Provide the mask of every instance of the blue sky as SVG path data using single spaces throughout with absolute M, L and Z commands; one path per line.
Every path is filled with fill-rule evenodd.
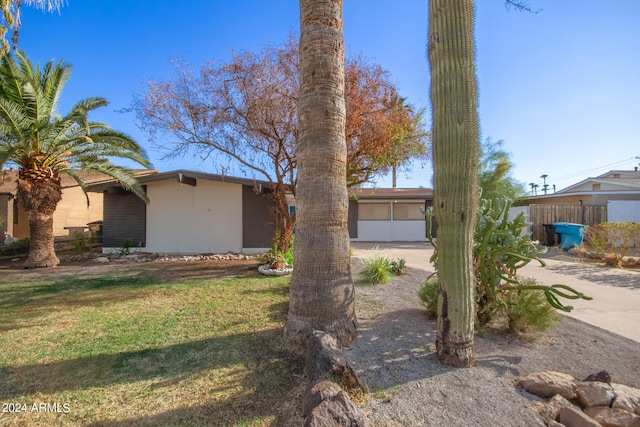
M 542 10 L 535 15 L 506 9 L 503 0 L 476 1 L 476 43 L 482 139 L 504 140 L 504 149 L 512 154 L 515 178 L 524 183 L 542 183 L 541 174 L 548 174 L 547 183 L 561 188 L 612 169 L 631 169 L 640 162 L 640 103 L 640 0 L 529 0 L 531 7 Z M 118 111 L 128 107 L 146 80 L 168 77 L 168 58 L 179 56 L 198 66 L 209 59 L 229 59 L 231 50 L 257 50 L 266 45 L 279 44 L 300 26 L 297 0 L 250 0 L 238 1 L 216 0 L 69 0 L 59 13 L 47 13 L 24 6 L 19 45 L 35 63 L 63 59 L 75 67 L 61 100 L 62 114 L 79 99 L 91 96 L 105 96 L 111 103 L 92 117 L 136 138 L 146 149 L 157 170 L 165 171 L 182 168 L 218 173 L 215 165 L 184 158 L 166 161 L 138 129 L 133 114 Z M 414 105 L 429 108 L 429 73 L 425 46 L 428 17 L 428 0 L 344 0 L 344 35 L 347 55 L 363 54 L 389 70 L 401 93 Z M 432 170 L 428 163 L 398 177 L 398 187 L 431 186 Z M 390 178 L 377 181 L 380 187 L 390 186 Z

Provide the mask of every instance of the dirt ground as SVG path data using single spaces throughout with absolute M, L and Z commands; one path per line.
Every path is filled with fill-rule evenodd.
M 101 264 L 97 263 L 91 258 L 80 260 L 68 260 L 62 257 L 60 265 L 56 268 L 44 269 L 26 270 L 23 266 L 26 256 L 14 257 L 0 257 L 0 281 L 8 281 L 13 274 L 28 274 L 40 277 L 62 277 L 75 274 L 88 275 L 97 275 L 106 272 L 136 268 L 147 268 L 162 278 L 167 280 L 185 278 L 212 278 L 233 276 L 243 274 L 258 274 L 255 267 L 257 262 L 254 258 L 241 260 L 216 260 L 212 259 L 192 261 L 174 260 L 157 260 L 146 262 L 124 261 Z
M 467 369 L 454 369 L 442 366 L 437 360 L 435 350 L 436 324 L 427 319 L 417 293 L 418 287 L 431 271 L 425 251 L 414 251 L 415 245 L 379 245 L 390 259 L 406 257 L 408 274 L 398 277 L 388 285 L 366 286 L 357 278 L 364 259 L 371 255 L 372 244 L 356 243 L 351 268 L 356 282 L 357 310 L 360 325 L 358 339 L 344 353 L 344 358 L 354 364 L 363 380 L 369 385 L 370 393 L 364 409 L 374 426 L 489 426 L 531 426 L 544 425 L 533 408 L 540 403 L 539 399 L 513 386 L 515 378 L 539 371 L 550 370 L 565 372 L 580 380 L 603 369 L 610 373 L 613 382 L 640 388 L 640 343 L 563 315 L 560 322 L 533 342 L 523 342 L 500 331 L 486 329 L 474 339 L 475 367 Z

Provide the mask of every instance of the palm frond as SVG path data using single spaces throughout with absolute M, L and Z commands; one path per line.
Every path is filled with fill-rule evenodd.
M 101 172 L 117 180 L 147 202 L 147 196 L 137 182 L 133 173 L 112 163 L 111 159 L 118 158 L 131 160 L 147 168 L 151 165 L 142 147 L 126 134 L 113 130 L 106 124 L 89 120 L 89 112 L 109 104 L 106 99 L 99 97 L 86 98 L 76 103 L 68 114 L 61 116 L 56 110 L 60 94 L 71 73 L 71 67 L 61 61 L 50 61 L 42 67 L 33 65 L 22 50 L 13 55 L 8 55 L 0 60 L 0 159 L 4 163 L 13 161 L 23 167 L 47 168 L 70 175 L 84 189 L 84 184 L 77 171 L 83 169 Z
M 137 179 L 134 172 L 130 170 L 113 164 L 109 160 L 103 159 L 99 162 L 95 162 L 90 166 L 83 168 L 86 170 L 94 171 L 102 173 L 114 179 L 122 185 L 127 190 L 131 191 L 146 203 L 149 203 L 149 198 Z

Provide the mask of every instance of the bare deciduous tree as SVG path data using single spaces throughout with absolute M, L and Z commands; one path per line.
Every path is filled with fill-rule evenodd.
M 181 155 L 187 152 L 197 153 L 201 158 L 215 157 L 223 161 L 231 160 L 235 164 L 270 182 L 273 191 L 270 195 L 275 202 L 279 249 L 287 250 L 295 218 L 289 211 L 286 194 L 289 190 L 296 197 L 298 124 L 298 78 L 299 72 L 298 41 L 290 37 L 283 46 L 265 48 L 258 53 L 248 52 L 237 53 L 226 63 L 208 62 L 197 72 L 184 61 L 173 61 L 173 77 L 167 81 L 149 81 L 142 96 L 132 106 L 142 126 L 156 141 L 159 133 L 166 134 L 171 142 L 165 147 L 168 157 Z M 394 165 L 401 165 L 413 158 L 426 155 L 428 136 L 421 121 L 421 114 L 397 94 L 387 71 L 358 57 L 346 64 L 345 97 L 347 101 L 347 117 L 348 173 L 349 185 L 357 185 L 387 171 Z

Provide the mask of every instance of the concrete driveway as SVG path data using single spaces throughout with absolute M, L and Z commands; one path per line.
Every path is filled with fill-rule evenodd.
M 520 276 L 533 278 L 546 285 L 563 284 L 570 286 L 586 295 L 593 297 L 593 301 L 577 300 L 571 301 L 563 300 L 566 304 L 574 306 L 574 310 L 566 315 L 633 340 L 640 343 L 640 271 L 627 270 L 608 268 L 586 263 L 565 260 L 569 257 L 547 257 L 543 259 L 548 266 L 542 267 L 536 261 L 519 270 Z M 391 259 L 405 258 L 408 267 L 425 271 L 425 277 L 435 270 L 429 261 L 434 249 L 428 243 L 384 242 L 380 243 L 366 242 L 352 242 L 354 256 L 361 257 L 369 256 L 376 247 Z

